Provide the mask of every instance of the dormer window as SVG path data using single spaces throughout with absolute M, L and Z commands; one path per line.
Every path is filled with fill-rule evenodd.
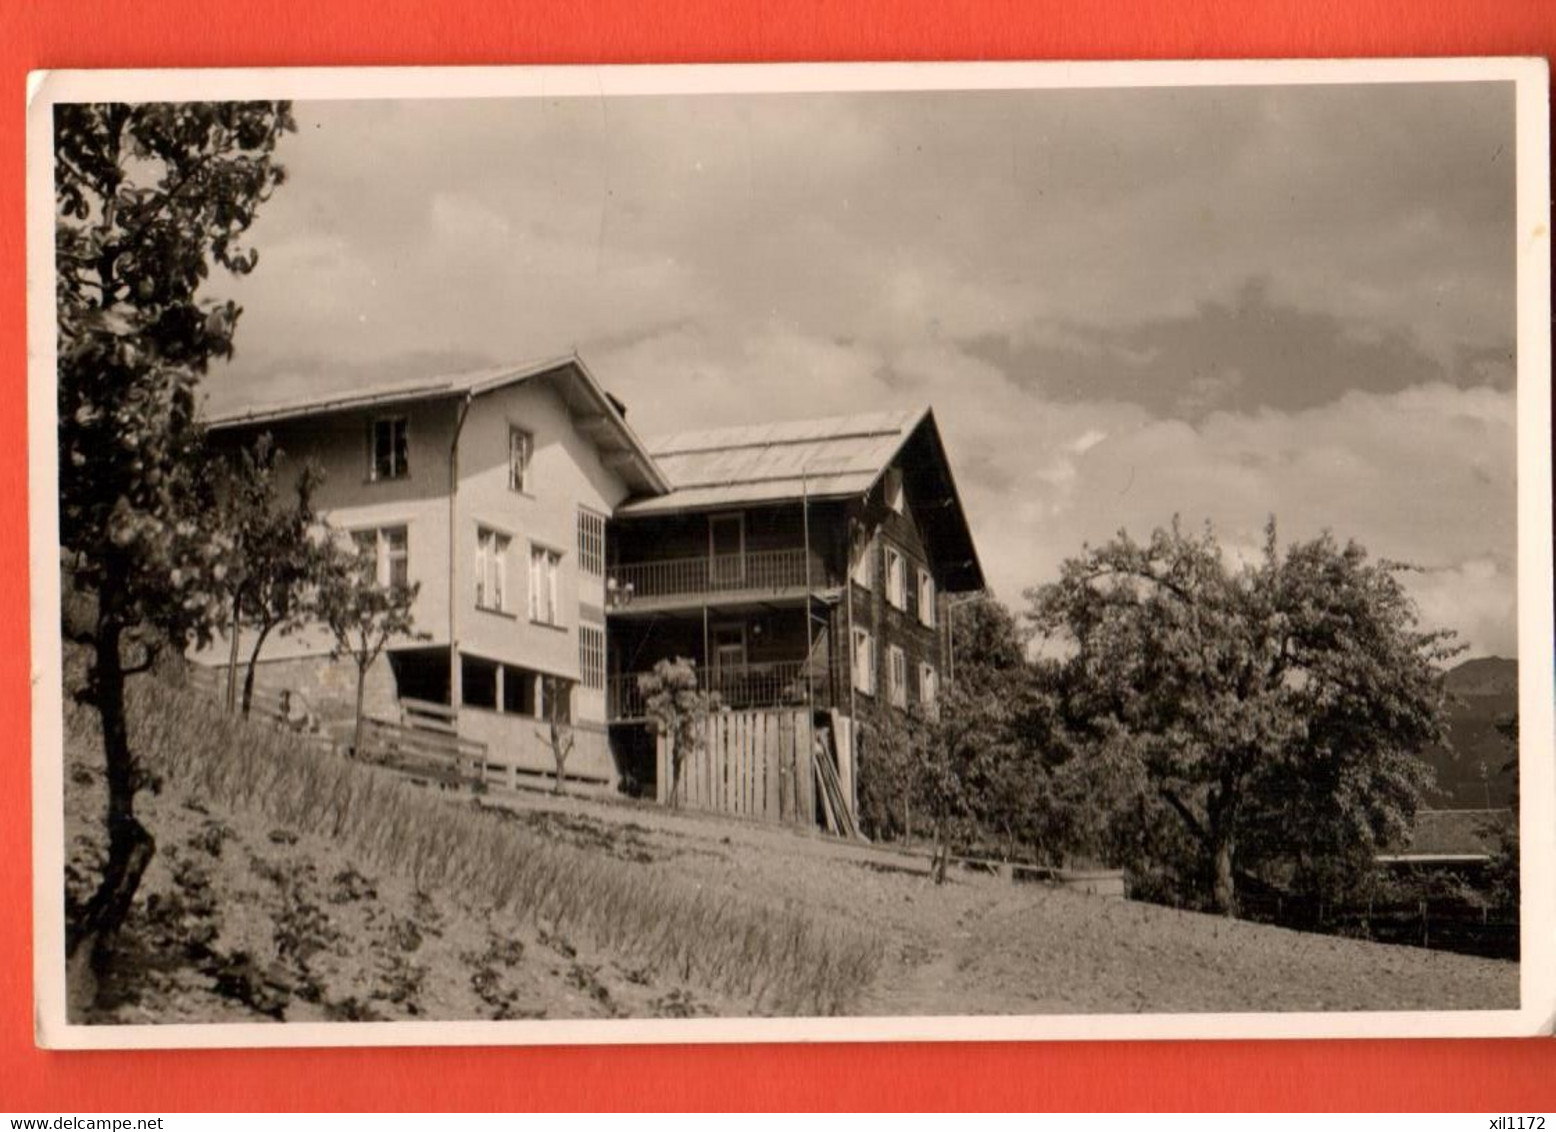
M 369 479 L 374 481 L 400 479 L 408 475 L 408 419 L 404 416 L 379 417 L 371 423 L 369 437 Z

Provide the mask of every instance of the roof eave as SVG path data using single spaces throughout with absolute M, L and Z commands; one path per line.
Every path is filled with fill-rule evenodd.
M 799 503 L 808 498 L 812 502 L 830 502 L 859 498 L 864 492 L 852 489 L 806 492 L 744 500 L 710 501 L 692 504 L 678 504 L 668 503 L 659 507 L 653 506 L 662 495 L 624 503 L 617 510 L 615 517 L 625 519 L 673 514 L 729 511 L 745 507 L 758 507 Z M 673 496 L 673 492 L 666 492 L 665 496 Z
M 445 385 L 430 385 L 420 387 L 365 396 L 353 395 L 301 405 L 289 405 L 272 408 L 223 414 L 205 419 L 203 423 L 208 433 L 317 416 L 455 397 L 462 393 Z
M 926 406 L 903 432 L 902 439 L 878 473 L 866 492 L 873 491 L 885 475 L 888 468 L 897 460 L 919 430 L 927 424 L 933 429 L 949 491 L 955 501 L 971 557 L 965 565 L 972 573 L 976 583 L 961 592 L 975 592 L 987 589 L 987 583 L 959 490 L 956 484 L 949 457 L 935 421 L 932 406 Z
M 657 497 L 671 493 L 671 485 L 642 440 L 617 408 L 616 404 L 580 356 L 576 352 L 570 356 L 568 363 L 578 372 L 591 396 L 625 441 L 634 462 Z

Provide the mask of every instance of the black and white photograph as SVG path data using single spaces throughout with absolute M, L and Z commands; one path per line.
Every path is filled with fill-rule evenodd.
M 39 76 L 29 116 L 35 887 L 40 1041 L 52 1046 L 1523 1034 L 1546 1031 L 1555 1006 L 1547 77 L 1541 61 L 1300 64 L 793 66 L 446 71 L 61 72 Z

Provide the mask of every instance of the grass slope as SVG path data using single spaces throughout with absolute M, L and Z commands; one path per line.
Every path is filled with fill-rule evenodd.
M 596 852 L 557 841 L 476 804 L 452 802 L 379 769 L 312 753 L 267 727 L 230 718 L 193 693 L 150 677 L 131 686 L 131 741 L 156 783 L 143 802 L 144 820 L 160 845 L 130 923 L 129 964 L 111 991 L 109 1020 L 247 1016 L 286 1018 L 482 1018 L 671 1013 L 834 1013 L 848 1009 L 874 973 L 879 949 L 863 932 L 687 882 L 664 864 Z M 68 902 L 85 899 L 101 862 L 101 758 L 95 712 L 71 702 L 66 717 Z M 66 686 L 79 686 L 84 658 L 76 654 Z
M 480 800 L 415 788 L 386 771 L 294 750 L 283 734 L 230 720 L 199 699 L 149 678 L 133 688 L 134 743 L 162 784 L 144 796 L 145 819 L 160 846 L 126 935 L 128 965 L 99 1021 L 670 1016 L 765 1013 L 925 1014 L 1468 1009 L 1505 1008 L 1518 1004 L 1518 964 L 1316 935 L 958 873 L 941 888 L 929 883 L 923 859 L 705 814 L 674 812 L 649 804 L 519 793 Z M 92 711 L 72 705 L 67 718 L 67 796 L 72 900 L 85 896 L 100 855 L 101 761 Z

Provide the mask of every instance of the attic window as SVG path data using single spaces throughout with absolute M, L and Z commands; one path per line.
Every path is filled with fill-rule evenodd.
M 887 470 L 884 481 L 884 492 L 887 505 L 891 510 L 899 514 L 904 514 L 904 496 L 902 474 L 900 469 L 894 467 Z
M 371 424 L 369 436 L 369 478 L 374 481 L 398 479 L 408 475 L 408 457 L 407 418 L 402 416 L 376 418 Z
M 530 472 L 533 453 L 533 437 L 531 432 L 510 424 L 508 435 L 509 462 L 508 485 L 510 490 L 526 494 L 530 493 Z

